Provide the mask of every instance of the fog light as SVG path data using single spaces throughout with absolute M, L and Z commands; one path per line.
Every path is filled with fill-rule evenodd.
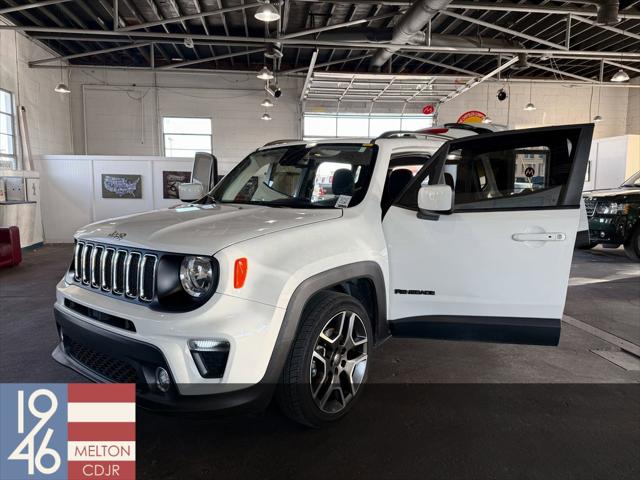
M 606 232 L 602 231 L 600 233 L 600 237 L 603 238 L 604 238 L 606 234 L 604 233 Z
M 170 376 L 166 369 L 161 367 L 156 368 L 156 385 L 158 389 L 162 392 L 168 392 L 171 384 Z
M 230 346 L 229 342 L 225 341 L 210 339 L 195 339 L 189 340 L 188 345 L 195 363 L 201 376 L 205 378 L 222 378 L 224 373 L 229 355 Z

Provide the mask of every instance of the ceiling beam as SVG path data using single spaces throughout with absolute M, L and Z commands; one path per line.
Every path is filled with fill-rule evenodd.
M 576 15 L 571 17 L 576 20 L 602 29 L 638 40 L 640 40 L 640 34 L 634 33 L 626 30 L 611 26 L 605 25 L 601 25 L 597 23 L 593 20 Z
M 17 12 L 35 8 L 39 8 L 71 1 L 72 0 L 46 0 L 37 2 L 20 5 L 13 6 L 5 8 L 0 9 L 0 15 L 2 15 Z
M 596 8 L 590 7 L 580 8 L 576 7 L 545 5 L 532 5 L 520 3 L 506 2 L 480 2 L 459 0 L 451 3 L 447 8 L 452 9 L 512 12 L 565 15 L 570 13 L 585 16 L 597 16 L 597 12 Z M 326 3 L 358 4 L 363 5 L 410 6 L 413 2 L 406 0 L 323 0 Z M 634 19 L 640 19 L 640 12 L 634 11 L 627 11 L 621 10 L 618 15 L 621 20 Z M 299 0 L 295 0 L 299 2 L 310 3 L 319 3 L 321 0 Z
M 126 41 L 127 37 L 148 40 L 174 40 L 170 43 L 181 43 L 186 37 L 202 43 L 234 42 L 243 44 L 250 43 L 258 44 L 277 43 L 293 46 L 336 49 L 376 49 L 380 47 L 380 43 L 374 42 L 354 42 L 332 41 L 313 39 L 289 39 L 254 37 L 247 37 L 177 33 L 124 31 L 121 41 Z M 578 50 L 534 49 L 514 47 L 444 47 L 420 45 L 392 44 L 388 43 L 384 46 L 393 47 L 406 51 L 427 52 L 484 54 L 492 55 L 525 53 L 539 55 L 548 54 L 559 58 L 565 55 L 579 57 L 591 57 L 617 60 L 632 59 L 640 59 L 640 51 L 621 52 Z M 101 30 L 89 30 L 69 28 L 29 26 L 3 25 L 0 30 L 14 30 L 38 33 L 65 34 L 88 38 L 92 36 L 102 37 L 107 36 L 114 37 L 114 32 Z
M 29 62 L 29 66 L 33 66 L 50 62 L 56 62 L 68 60 L 90 56 L 97 55 L 143 47 L 149 46 L 153 42 L 137 42 L 131 44 L 97 50 L 94 50 L 80 53 L 55 57 L 37 60 Z
M 542 65 L 529 62 L 530 67 L 538 69 L 560 75 L 571 77 L 589 83 L 594 83 L 595 80 L 585 77 L 564 71 L 555 68 L 549 67 Z
M 371 53 L 366 55 L 352 57 L 341 59 L 320 63 L 314 66 L 317 68 L 321 68 L 333 65 L 341 64 L 347 62 L 359 60 L 366 58 L 371 56 Z M 310 68 L 306 66 L 304 67 L 296 68 L 288 70 L 281 72 L 281 74 L 291 74 L 304 71 Z
M 163 19 L 158 21 L 148 22 L 140 24 L 127 26 L 118 30 L 120 31 L 130 31 L 164 25 L 177 22 L 183 22 L 188 20 L 199 19 L 214 15 L 218 15 L 230 12 L 237 11 L 259 6 L 262 3 L 256 2 L 235 6 L 222 8 L 210 11 L 205 11 L 194 14 L 185 15 Z
M 295 32 L 281 36 L 280 39 L 289 39 L 321 32 L 367 23 L 373 21 L 392 17 L 396 16 L 399 12 L 393 12 L 385 14 L 346 22 L 336 24 L 328 25 L 316 28 Z
M 537 37 L 513 30 L 509 28 L 499 26 L 495 24 L 460 14 L 459 14 L 445 10 L 439 12 L 440 13 L 453 18 L 482 26 L 488 28 L 512 35 L 544 45 L 560 50 L 569 50 L 566 46 L 545 40 Z
M 235 57 L 248 55 L 256 53 L 264 52 L 266 48 L 258 48 L 260 49 L 248 50 L 239 52 L 224 54 L 188 61 L 166 65 L 161 67 L 157 68 L 157 70 L 170 70 L 192 65 L 225 59 L 229 59 Z

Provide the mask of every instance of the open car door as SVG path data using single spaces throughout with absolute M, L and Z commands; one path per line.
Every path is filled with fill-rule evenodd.
M 388 248 L 390 276 L 389 307 L 388 315 L 392 334 L 399 336 L 553 345 L 558 343 L 576 232 L 579 220 L 580 201 L 593 131 L 593 124 L 584 124 L 491 133 L 450 141 L 443 145 L 399 196 L 384 217 L 383 226 Z M 423 185 L 449 185 L 453 191 L 453 203 L 448 211 L 419 211 L 418 194 Z M 445 187 L 439 187 L 440 191 L 450 191 Z

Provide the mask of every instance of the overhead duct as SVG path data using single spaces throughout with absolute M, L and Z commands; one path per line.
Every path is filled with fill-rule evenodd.
M 518 41 L 496 38 L 489 38 L 443 34 L 432 34 L 430 40 L 426 34 L 420 30 L 406 39 L 405 43 L 409 45 L 429 45 L 435 47 L 447 47 L 463 49 L 476 47 L 497 48 L 524 49 L 524 45 Z M 359 28 L 361 29 L 349 29 L 323 32 L 318 35 L 318 40 L 333 41 L 356 42 L 390 42 L 394 33 L 394 29 Z M 526 53 L 518 53 L 519 61 L 511 67 L 518 70 L 529 67 Z
M 407 44 L 410 39 L 417 33 L 421 31 L 428 22 L 441 10 L 445 8 L 450 4 L 452 0 L 419 0 L 412 4 L 402 17 L 398 21 L 394 26 L 393 33 L 391 40 L 391 44 Z M 379 50 L 372 59 L 370 65 L 370 69 L 374 70 L 378 70 L 390 59 L 394 52 L 399 49 L 396 47 L 386 47 Z
M 597 16 L 596 23 L 599 25 L 612 25 L 617 23 L 621 20 L 618 15 L 620 6 L 618 0 L 593 0 L 591 1 L 583 1 L 577 3 L 586 3 L 595 5 L 597 10 Z

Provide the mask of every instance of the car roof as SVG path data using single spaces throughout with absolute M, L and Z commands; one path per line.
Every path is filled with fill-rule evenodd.
M 421 140 L 441 141 L 443 143 L 450 140 L 476 135 L 507 130 L 507 126 L 490 124 L 470 124 L 448 123 L 440 126 L 433 126 L 428 128 L 415 131 L 393 131 L 385 132 L 377 137 L 373 138 L 369 137 L 346 137 L 330 138 L 286 139 L 277 140 L 269 142 L 257 150 L 294 145 L 329 144 L 361 144 L 376 143 L 382 141 Z

